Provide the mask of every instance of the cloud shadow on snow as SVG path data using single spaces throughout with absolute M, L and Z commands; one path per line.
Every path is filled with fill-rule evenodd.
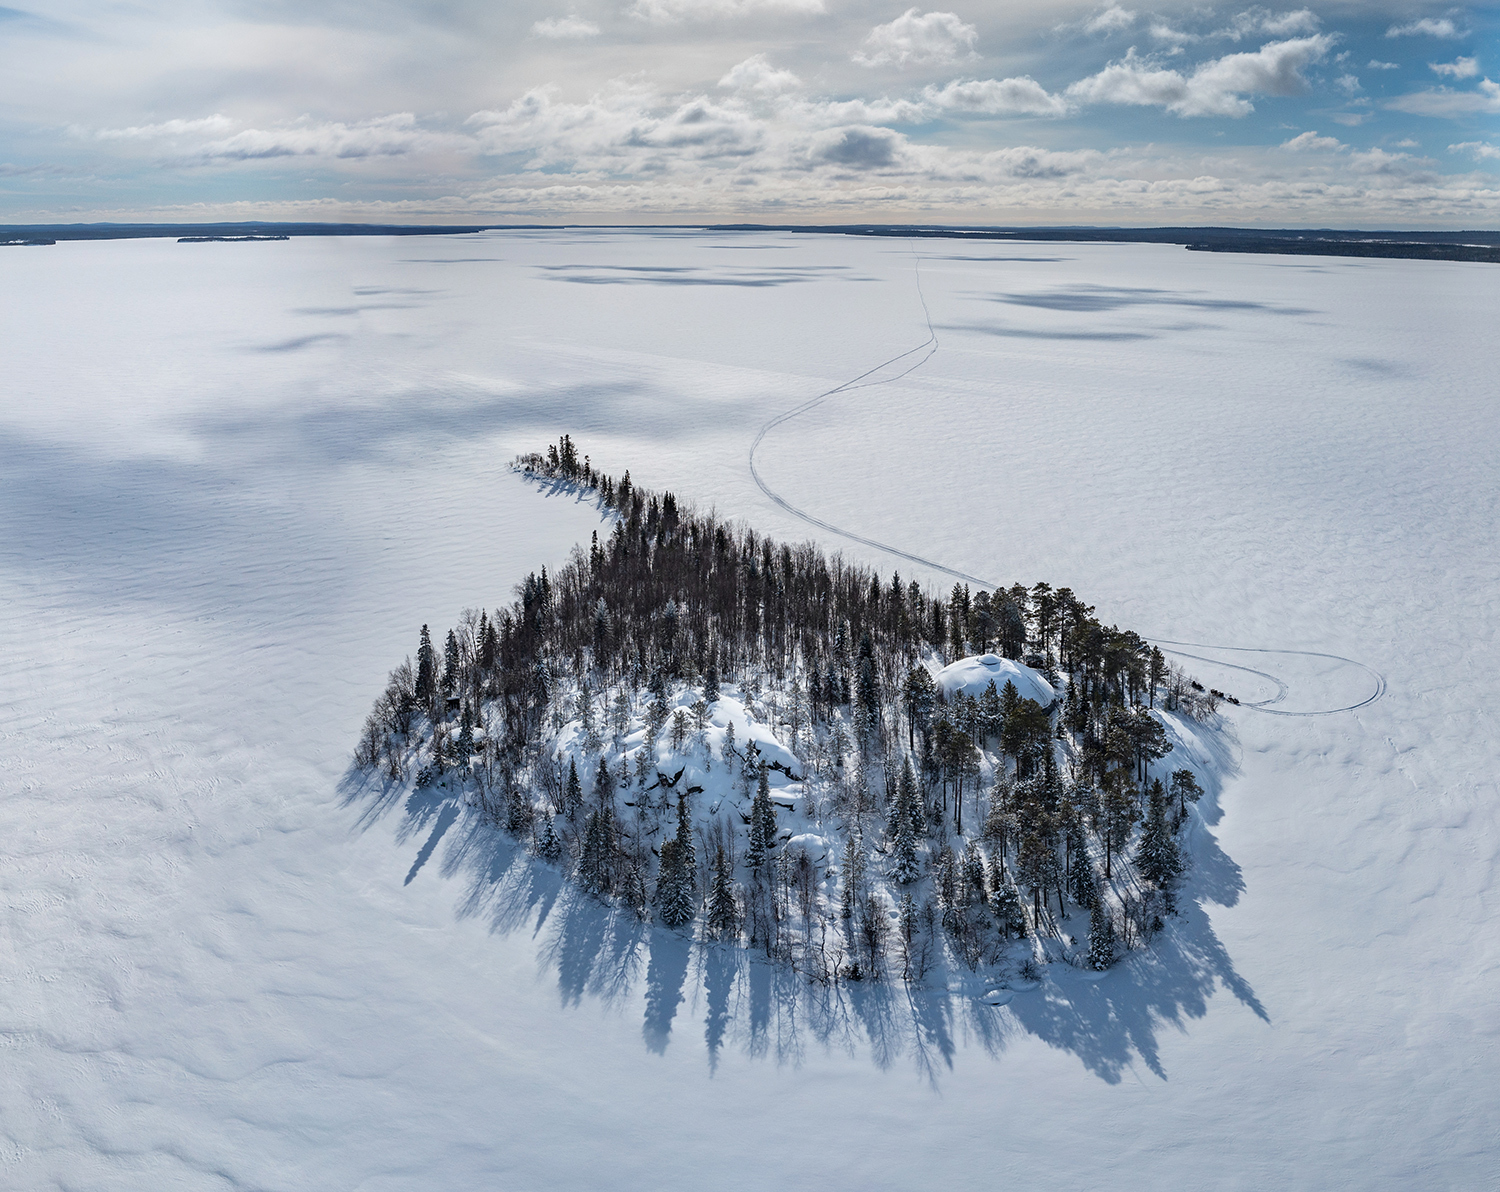
M 1062 312 L 1097 313 L 1139 306 L 1171 306 L 1207 310 L 1257 311 L 1285 315 L 1302 316 L 1318 313 L 1312 310 L 1244 300 L 1200 298 L 1188 293 L 1153 288 L 1077 285 L 1044 292 L 1020 294 L 975 295 L 991 301 Z
M 1029 339 L 1089 341 L 1134 341 L 1157 338 L 1154 333 L 1130 331 L 1097 332 L 1081 331 L 1053 331 L 997 325 L 971 323 L 938 325 L 938 329 L 944 331 L 965 332 L 1002 337 Z
M 397 842 L 417 849 L 408 881 L 438 856 L 437 871 L 459 891 L 457 917 L 484 921 L 496 935 L 527 934 L 537 943 L 539 963 L 556 978 L 560 1006 L 576 1006 L 589 997 L 617 1010 L 638 1007 L 642 1045 L 656 1055 L 673 1046 L 702 1046 L 711 1071 L 727 1050 L 794 1068 L 819 1052 L 866 1056 L 880 1070 L 909 1065 L 936 1088 L 959 1054 L 981 1052 L 1000 1063 L 1011 1042 L 1029 1035 L 1070 1054 L 1105 1083 L 1118 1083 L 1141 1063 L 1160 1080 L 1170 1079 L 1157 1043 L 1164 1028 L 1180 1034 L 1205 1013 L 1220 986 L 1264 1022 L 1270 1018 L 1214 932 L 1205 907 L 1236 904 L 1244 888 L 1240 867 L 1223 853 L 1212 830 L 1219 818 L 1218 785 L 1211 776 L 1188 833 L 1193 865 L 1180 893 L 1180 911 L 1148 947 L 1130 953 L 1102 978 L 1056 961 L 1035 989 L 1017 989 L 1007 1007 L 985 1003 L 983 993 L 1016 978 L 1004 970 L 936 972 L 928 986 L 908 986 L 895 975 L 884 980 L 832 985 L 814 982 L 741 947 L 701 941 L 644 921 L 630 909 L 604 904 L 575 888 L 557 868 L 538 861 L 478 811 L 472 793 L 435 787 L 410 793 L 381 779 L 350 771 L 341 786 L 342 797 L 361 830 L 398 811 Z M 1230 742 L 1221 736 L 1213 746 L 1215 773 L 1232 774 Z
M 723 270 L 712 271 L 693 266 L 615 266 L 543 265 L 536 268 L 553 280 L 592 285 L 639 285 L 722 286 L 763 288 L 816 280 L 826 272 L 842 270 L 843 266 L 808 266 L 727 272 Z

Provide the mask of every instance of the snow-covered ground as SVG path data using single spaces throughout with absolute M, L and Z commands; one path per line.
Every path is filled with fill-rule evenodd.
M 1493 1180 L 1500 990 L 1500 789 L 1500 544 L 1494 399 L 1500 272 L 1482 265 L 1195 254 L 1164 246 L 982 244 L 652 231 L 194 245 L 137 241 L 8 250 L 0 264 L 5 370 L 0 425 L 0 1186 L 113 1188 L 726 1187 L 1111 1182 L 1180 1187 L 1482 1187 Z M 769 431 L 755 461 L 769 489 L 828 525 L 985 579 L 1070 585 L 1107 619 L 1173 643 L 1203 681 L 1232 692 L 1230 778 L 1207 812 L 1182 919 L 1099 981 L 1048 979 L 1002 1006 L 933 998 L 899 1015 L 900 985 L 849 990 L 812 1011 L 768 969 L 561 903 L 572 896 L 438 802 L 409 810 L 353 799 L 345 770 L 365 710 L 424 622 L 451 625 L 462 607 L 508 600 L 512 584 L 598 527 L 593 507 L 536 493 L 504 465 L 566 430 L 602 465 L 796 539 L 815 531 L 755 485 L 747 451 L 764 422 L 927 341 L 919 278 L 938 350 L 908 357 Z M 952 578 L 818 528 L 825 545 L 945 586 Z

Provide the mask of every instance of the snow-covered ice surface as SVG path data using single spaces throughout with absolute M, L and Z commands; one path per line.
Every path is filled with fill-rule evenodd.
M 1484 265 L 1198 254 L 1157 246 L 979 244 L 656 231 L 198 245 L 138 240 L 13 251 L 3 258 L 4 396 L 0 419 L 0 1186 L 22 1188 L 915 1187 L 919 1182 L 1265 1188 L 1480 1187 L 1492 1183 L 1500 1080 L 1496 850 L 1500 850 L 1496 355 L 1500 271 Z M 937 342 L 771 429 L 755 457 L 768 488 L 827 524 L 985 579 L 1071 585 L 1107 619 L 1176 645 L 1206 682 L 1232 692 L 1230 777 L 1207 811 L 1186 913 L 1156 943 L 1095 982 L 1053 965 L 1036 990 L 906 1006 L 901 987 L 860 987 L 810 1015 L 769 970 L 564 904 L 569 894 L 445 804 L 387 808 L 350 798 L 344 770 L 364 712 L 425 621 L 446 628 L 464 605 L 498 604 L 528 569 L 559 561 L 599 523 L 593 509 L 530 489 L 504 462 L 567 429 L 600 464 L 797 539 L 813 531 L 756 487 L 746 454 L 765 421 L 928 341 L 917 270 Z M 879 550 L 818 529 L 821 542 L 886 567 Z

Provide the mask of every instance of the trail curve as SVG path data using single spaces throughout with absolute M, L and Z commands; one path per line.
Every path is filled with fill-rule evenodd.
M 834 396 L 901 380 L 928 362 L 938 350 L 939 342 L 921 283 L 920 256 L 913 255 L 914 279 L 928 333 L 926 340 L 768 420 L 758 431 L 748 450 L 748 465 L 754 481 L 765 496 L 783 510 L 813 527 L 932 570 L 993 590 L 1002 585 L 830 523 L 789 502 L 766 482 L 756 464 L 756 455 L 767 435 L 774 429 L 802 415 Z M 1386 680 L 1382 674 L 1364 663 L 1339 655 L 1314 651 L 1224 646 L 1159 638 L 1146 638 L 1161 647 L 1183 646 L 1224 652 L 1291 655 L 1329 659 L 1361 669 L 1374 681 L 1374 691 L 1362 701 L 1336 708 L 1297 711 L 1273 707 L 1285 699 L 1290 691 L 1285 681 L 1268 672 L 1170 649 L 1165 652 L 1257 675 L 1275 684 L 1278 692 L 1272 699 L 1241 704 L 1245 708 L 1271 715 L 1301 717 L 1329 715 L 1357 710 L 1375 702 L 1386 693 Z M 879 372 L 920 353 L 920 357 L 892 376 L 869 380 Z

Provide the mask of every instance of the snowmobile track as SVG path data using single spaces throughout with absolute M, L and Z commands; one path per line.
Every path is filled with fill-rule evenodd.
M 756 467 L 756 454 L 764 439 L 774 429 L 810 411 L 833 396 L 899 381 L 927 363 L 938 350 L 939 342 L 921 284 L 920 257 L 913 254 L 914 278 L 929 336 L 923 342 L 767 421 L 756 435 L 748 450 L 748 463 L 753 479 L 761 491 L 781 509 L 817 528 L 943 574 L 993 590 L 1002 585 L 947 566 L 892 545 L 837 526 L 796 507 L 769 486 Z M 1311 651 L 1223 646 L 1155 638 L 1149 639 L 1162 646 L 1181 646 L 1227 652 L 1296 655 L 1334 660 L 1364 670 L 1374 682 L 1374 692 L 1360 702 L 1336 708 L 1300 711 L 1275 708 L 1290 693 L 1287 684 L 1274 674 L 1171 649 L 1166 652 L 1258 675 L 1276 684 L 1278 693 L 1269 700 L 1238 705 L 1267 714 L 1294 717 L 1321 716 L 1353 711 L 1373 703 L 1386 693 L 1386 680 L 1381 673 L 1362 663 L 1342 656 Z M 868 378 L 921 352 L 920 358 L 892 376 L 874 380 Z

